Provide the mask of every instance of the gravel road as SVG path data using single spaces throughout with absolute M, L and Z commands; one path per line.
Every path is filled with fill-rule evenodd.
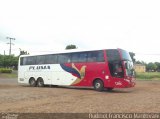
M 55 87 L 45 87 L 41 88 L 35 87 L 31 87 L 24 85 L 18 85 L 16 79 L 0 79 L 0 112 L 31 113 L 87 113 L 105 113 L 109 112 L 114 113 L 112 112 L 121 113 L 130 113 L 134 112 L 143 113 L 160 113 L 160 81 L 137 81 L 137 85 L 133 88 L 119 89 L 115 89 L 110 92 L 105 91 L 101 92 L 94 91 L 92 88 L 87 88 L 61 87 L 63 86 Z

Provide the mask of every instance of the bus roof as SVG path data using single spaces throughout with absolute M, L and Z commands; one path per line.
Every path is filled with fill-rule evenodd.
M 84 50 L 74 49 L 69 49 L 67 50 L 59 51 L 55 51 L 48 53 L 43 53 L 33 54 L 29 55 L 31 54 L 27 55 L 22 55 L 19 57 L 23 57 L 32 56 L 43 55 L 56 54 L 69 53 L 79 52 L 83 52 L 87 51 L 85 52 L 90 51 L 104 50 L 109 50 L 107 49 L 89 49 L 85 50 L 83 49 Z M 120 49 L 118 48 L 112 48 L 115 49 Z

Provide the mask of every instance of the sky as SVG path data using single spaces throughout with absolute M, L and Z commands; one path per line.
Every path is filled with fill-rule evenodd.
M 160 23 L 160 0 L 0 0 L 0 54 L 9 53 L 9 45 L 7 44 L 10 40 L 5 37 L 12 37 L 17 40 L 11 42 L 15 44 L 12 47 L 12 54 L 18 55 L 20 50 L 27 50 L 30 54 L 43 53 L 48 53 L 48 52 L 64 50 L 67 45 L 72 44 L 76 45 L 80 49 L 100 49 L 117 48 L 121 48 L 136 54 L 135 58 L 138 60 L 148 62 L 153 62 L 157 61 L 160 62 Z

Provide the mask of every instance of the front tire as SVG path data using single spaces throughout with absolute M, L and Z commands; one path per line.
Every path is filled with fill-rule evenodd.
M 36 80 L 32 77 L 31 79 L 30 77 L 29 84 L 31 87 L 36 87 L 37 83 L 36 85 Z
M 40 87 L 44 87 L 44 82 L 42 78 L 38 78 L 37 81 L 37 86 Z
M 94 83 L 94 89 L 97 91 L 103 91 L 104 89 L 104 85 L 102 80 L 95 80 Z

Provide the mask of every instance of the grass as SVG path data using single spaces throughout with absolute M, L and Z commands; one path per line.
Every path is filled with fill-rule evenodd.
M 160 72 L 147 72 L 143 73 L 136 73 L 136 78 L 140 80 L 160 80 Z
M 17 78 L 18 77 L 17 72 L 18 71 L 14 71 L 11 73 L 0 73 L 0 78 Z
M 136 73 L 136 79 L 139 80 L 160 80 L 160 72 L 147 72 L 143 73 Z M 18 76 L 17 75 L 17 71 L 13 71 L 12 73 L 0 73 L 0 78 L 17 78 Z

